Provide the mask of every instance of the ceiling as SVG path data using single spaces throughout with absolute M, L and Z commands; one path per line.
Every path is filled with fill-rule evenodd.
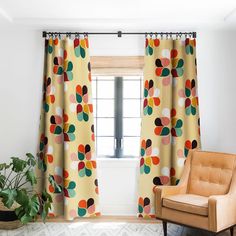
M 204 28 L 221 29 L 236 29 L 236 0 L 226 0 L 222 1 L 216 0 L 177 0 L 179 1 L 171 0 L 104 0 L 37 0 L 0 0 L 0 28 L 23 27 L 37 29 L 53 30 L 64 29 L 75 29 L 83 31 L 118 30 L 128 30 L 133 31 L 138 30 L 142 31 L 173 30 L 196 30 Z

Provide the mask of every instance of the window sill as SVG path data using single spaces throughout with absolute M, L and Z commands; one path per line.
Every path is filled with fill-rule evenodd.
M 98 164 L 98 169 L 99 167 L 104 168 L 137 168 L 139 165 L 139 158 L 115 158 L 101 157 L 96 159 Z

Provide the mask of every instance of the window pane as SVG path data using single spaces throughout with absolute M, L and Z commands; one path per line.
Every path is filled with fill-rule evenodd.
M 141 125 L 141 121 L 140 118 L 124 118 L 123 121 L 123 132 L 124 136 L 140 136 Z
M 123 116 L 126 117 L 140 117 L 140 99 L 134 99 L 130 100 L 124 99 L 123 102 Z
M 128 81 L 124 80 L 123 83 L 123 97 L 126 98 L 139 98 L 140 96 L 140 81 L 134 80 L 135 81 L 130 80 Z
M 113 156 L 114 154 L 114 138 L 112 137 L 97 137 L 97 155 L 100 156 L 108 155 L 109 156 Z
M 98 79 L 97 82 L 97 94 L 98 92 L 97 97 L 100 98 L 114 98 L 114 80 L 110 81 L 112 80 L 102 80 L 102 81 Z
M 114 136 L 114 118 L 97 118 L 97 135 L 99 136 L 103 135 L 101 136 Z
M 100 117 L 114 117 L 114 100 L 107 100 L 101 99 L 103 100 L 97 100 L 97 116 Z
M 134 156 L 138 157 L 140 152 L 140 138 L 138 137 L 124 137 L 124 156 L 129 156 L 127 157 L 131 156 L 130 157 Z

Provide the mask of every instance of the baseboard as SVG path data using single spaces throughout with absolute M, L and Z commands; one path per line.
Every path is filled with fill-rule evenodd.
M 137 204 L 115 204 L 117 205 L 111 204 L 113 205 L 105 205 L 101 206 L 100 211 L 102 215 L 107 216 L 134 216 L 134 218 L 137 214 Z

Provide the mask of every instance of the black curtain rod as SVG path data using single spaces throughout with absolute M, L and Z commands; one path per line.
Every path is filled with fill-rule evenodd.
M 42 33 L 42 37 L 52 36 L 59 35 L 69 35 L 67 36 L 73 35 L 77 35 L 81 34 L 88 35 L 117 35 L 118 37 L 122 37 L 122 35 L 162 35 L 160 36 L 166 35 L 171 36 L 173 35 L 180 36 L 184 35 L 191 36 L 194 38 L 196 38 L 197 37 L 196 32 L 124 32 L 120 31 L 116 32 L 79 32 L 49 32 L 43 31 Z

